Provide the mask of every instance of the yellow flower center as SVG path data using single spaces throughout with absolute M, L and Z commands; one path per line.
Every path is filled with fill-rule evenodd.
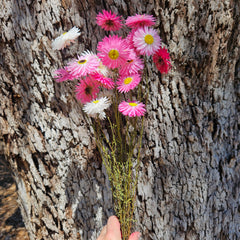
M 130 102 L 129 105 L 133 107 L 137 106 L 139 104 L 132 102 Z
M 64 35 L 68 32 L 65 32 L 61 35 Z
M 152 35 L 148 34 L 144 37 L 145 43 L 146 43 L 150 45 L 151 44 L 154 42 L 154 39 Z
M 79 59 L 78 64 L 83 64 L 87 62 L 87 60 L 85 59 L 81 60 L 80 61 Z
M 119 52 L 117 50 L 113 49 L 109 51 L 108 55 L 110 59 L 115 60 L 119 57 Z
M 132 77 L 128 77 L 124 79 L 124 84 L 126 84 L 126 85 L 132 82 L 133 78 L 132 80 Z
M 95 104 L 99 102 L 99 100 L 96 100 L 92 102 L 95 103 Z

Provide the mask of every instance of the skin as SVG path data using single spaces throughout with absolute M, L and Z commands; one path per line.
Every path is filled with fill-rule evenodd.
M 113 216 L 109 217 L 109 218 L 106 226 L 104 226 L 97 240 L 122 240 L 121 236 L 120 225 L 119 221 L 116 216 Z M 141 235 L 139 232 L 135 232 L 130 235 L 129 240 L 139 240 Z

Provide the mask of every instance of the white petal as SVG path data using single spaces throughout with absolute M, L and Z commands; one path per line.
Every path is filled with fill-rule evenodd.
M 55 50 L 60 50 L 67 46 L 68 45 L 72 42 L 80 35 L 80 30 L 76 27 L 71 28 L 68 32 L 64 33 L 58 37 L 54 40 L 53 40 L 52 44 L 52 48 Z

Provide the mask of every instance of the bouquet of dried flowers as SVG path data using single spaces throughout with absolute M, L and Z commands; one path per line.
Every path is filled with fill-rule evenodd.
M 64 67 L 55 71 L 55 78 L 57 82 L 61 82 L 69 80 L 74 80 L 78 82 L 76 85 L 76 97 L 79 101 L 86 116 L 94 131 L 94 135 L 98 149 L 107 172 L 111 186 L 115 212 L 120 221 L 123 240 L 127 240 L 131 232 L 135 205 L 136 191 L 141 154 L 140 153 L 142 142 L 144 119 L 146 112 L 146 106 L 149 94 L 149 78 L 146 66 L 151 57 L 160 73 L 166 73 L 170 70 L 171 66 L 169 54 L 167 50 L 162 44 L 158 31 L 154 29 L 155 19 L 153 16 L 144 14 L 126 17 L 125 24 L 123 18 L 112 12 L 103 10 L 103 12 L 98 14 L 96 18 L 96 23 L 108 33 L 98 44 L 96 53 L 86 50 L 71 61 Z M 52 42 L 53 49 L 60 50 L 71 44 L 81 33 L 77 27 L 73 27 L 70 31 L 64 33 Z M 126 38 L 112 33 L 124 27 L 128 30 Z

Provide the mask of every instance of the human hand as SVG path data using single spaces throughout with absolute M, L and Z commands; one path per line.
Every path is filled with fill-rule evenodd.
M 119 221 L 116 216 L 113 216 L 109 217 L 109 218 L 106 226 L 104 226 L 97 240 L 121 240 L 121 236 L 120 225 Z M 129 240 L 139 240 L 141 235 L 139 232 L 135 232 L 130 235 Z

